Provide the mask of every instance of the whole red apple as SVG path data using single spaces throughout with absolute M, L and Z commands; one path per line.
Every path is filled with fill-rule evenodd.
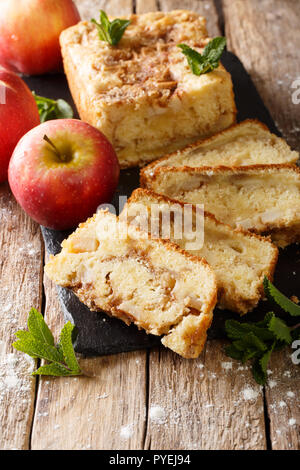
M 60 70 L 62 62 L 59 40 L 59 36 L 62 31 L 68 27 L 73 25 L 80 21 L 80 16 L 76 7 L 72 0 L 0 0 L 0 64 L 12 70 L 30 75 L 42 74 Z
M 61 119 L 46 122 L 28 132 L 20 141 L 14 151 L 9 166 L 9 184 L 16 199 L 22 207 L 35 221 L 44 226 L 56 229 L 65 229 L 72 228 L 93 214 L 99 205 L 110 200 L 118 184 L 119 172 L 119 166 L 116 154 L 112 146 L 105 136 L 95 128 L 83 121 L 72 119 Z
M 7 171 L 10 158 L 17 143 L 24 134 L 34 127 L 40 124 L 40 119 L 38 109 L 34 98 L 31 92 L 23 80 L 14 73 L 7 70 L 0 66 L 0 182 L 7 180 Z

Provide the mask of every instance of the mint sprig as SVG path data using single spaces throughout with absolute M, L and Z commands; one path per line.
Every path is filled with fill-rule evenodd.
M 261 385 L 265 385 L 267 378 L 267 368 L 272 352 L 291 344 L 296 339 L 300 339 L 300 327 L 292 328 L 287 325 L 285 321 L 275 316 L 274 312 L 268 312 L 262 321 L 256 322 L 241 323 L 235 320 L 227 320 L 225 323 L 225 328 L 228 338 L 233 341 L 226 349 L 226 354 L 234 359 L 239 360 L 244 363 L 252 359 L 252 370 L 253 376 L 257 383 Z M 294 316 L 299 315 L 300 307 L 295 304 L 283 294 L 265 277 L 264 280 L 264 289 L 267 296 L 284 310 Z
M 83 375 L 76 358 L 72 341 L 75 331 L 75 326 L 69 322 L 65 324 L 60 333 L 60 342 L 55 346 L 54 338 L 42 315 L 36 309 L 32 308 L 29 313 L 28 322 L 27 320 L 28 331 L 24 330 L 18 330 L 15 334 L 18 339 L 12 346 L 19 351 L 23 352 L 34 358 L 44 359 L 48 363 L 38 368 L 32 375 L 72 376 L 77 375 Z
M 65 100 L 61 99 L 55 100 L 37 95 L 33 92 L 32 92 L 36 102 L 38 109 L 41 123 L 45 122 L 49 120 L 60 119 L 72 119 L 74 114 L 72 108 Z
M 130 20 L 116 19 L 110 22 L 106 13 L 102 10 L 100 10 L 100 24 L 95 19 L 91 19 L 91 22 L 95 24 L 97 28 L 99 37 L 101 41 L 104 41 L 108 43 L 113 46 L 117 45 L 121 39 L 126 29 L 130 25 Z
M 189 65 L 193 73 L 198 76 L 211 72 L 219 66 L 220 59 L 226 45 L 226 37 L 214 37 L 206 46 L 201 54 L 187 45 L 185 44 L 178 44 L 178 46 L 186 57 Z

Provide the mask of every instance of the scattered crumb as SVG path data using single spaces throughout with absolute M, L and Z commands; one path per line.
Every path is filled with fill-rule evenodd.
M 290 298 L 290 300 L 297 304 L 299 303 L 299 300 L 297 296 L 296 295 L 292 295 Z
M 290 398 L 291 398 L 295 397 L 295 393 L 291 391 L 289 391 L 285 394 Z

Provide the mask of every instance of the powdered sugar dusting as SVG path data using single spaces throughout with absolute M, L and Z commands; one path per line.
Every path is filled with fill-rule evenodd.
M 122 427 L 120 431 L 120 437 L 123 439 L 129 439 L 133 434 L 133 424 L 129 424 L 127 425 Z
M 250 387 L 247 387 L 241 392 L 244 399 L 247 400 L 256 400 L 259 395 L 260 391 L 261 390 L 256 390 Z

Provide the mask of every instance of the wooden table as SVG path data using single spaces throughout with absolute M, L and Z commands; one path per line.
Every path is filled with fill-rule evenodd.
M 249 368 L 225 357 L 223 350 L 224 342 L 219 340 L 209 341 L 199 360 L 185 360 L 162 348 L 148 352 L 142 351 L 98 358 L 81 359 L 82 366 L 96 376 L 92 378 L 34 378 L 29 375 L 35 366 L 34 361 L 12 350 L 13 333 L 24 326 L 30 306 L 41 309 L 54 332 L 60 331 L 63 320 L 55 289 L 43 276 L 44 252 L 39 226 L 30 220 L 16 204 L 6 183 L 0 187 L 1 246 L 0 337 L 0 389 L 1 449 L 262 449 L 299 449 L 299 368 L 291 363 L 291 350 L 275 353 L 270 365 L 268 385 L 263 388 L 254 383 Z M 88 19 L 96 15 L 99 8 L 116 15 L 128 14 L 134 10 L 138 13 L 160 9 L 188 8 L 207 16 L 210 35 L 227 34 L 228 48 L 237 54 L 250 74 L 278 126 L 292 147 L 300 149 L 300 130 L 299 126 L 300 106 L 292 103 L 292 84 L 300 75 L 300 2 L 296 0 L 160 0 L 113 0 L 109 1 L 89 0 L 76 0 L 83 17 Z

